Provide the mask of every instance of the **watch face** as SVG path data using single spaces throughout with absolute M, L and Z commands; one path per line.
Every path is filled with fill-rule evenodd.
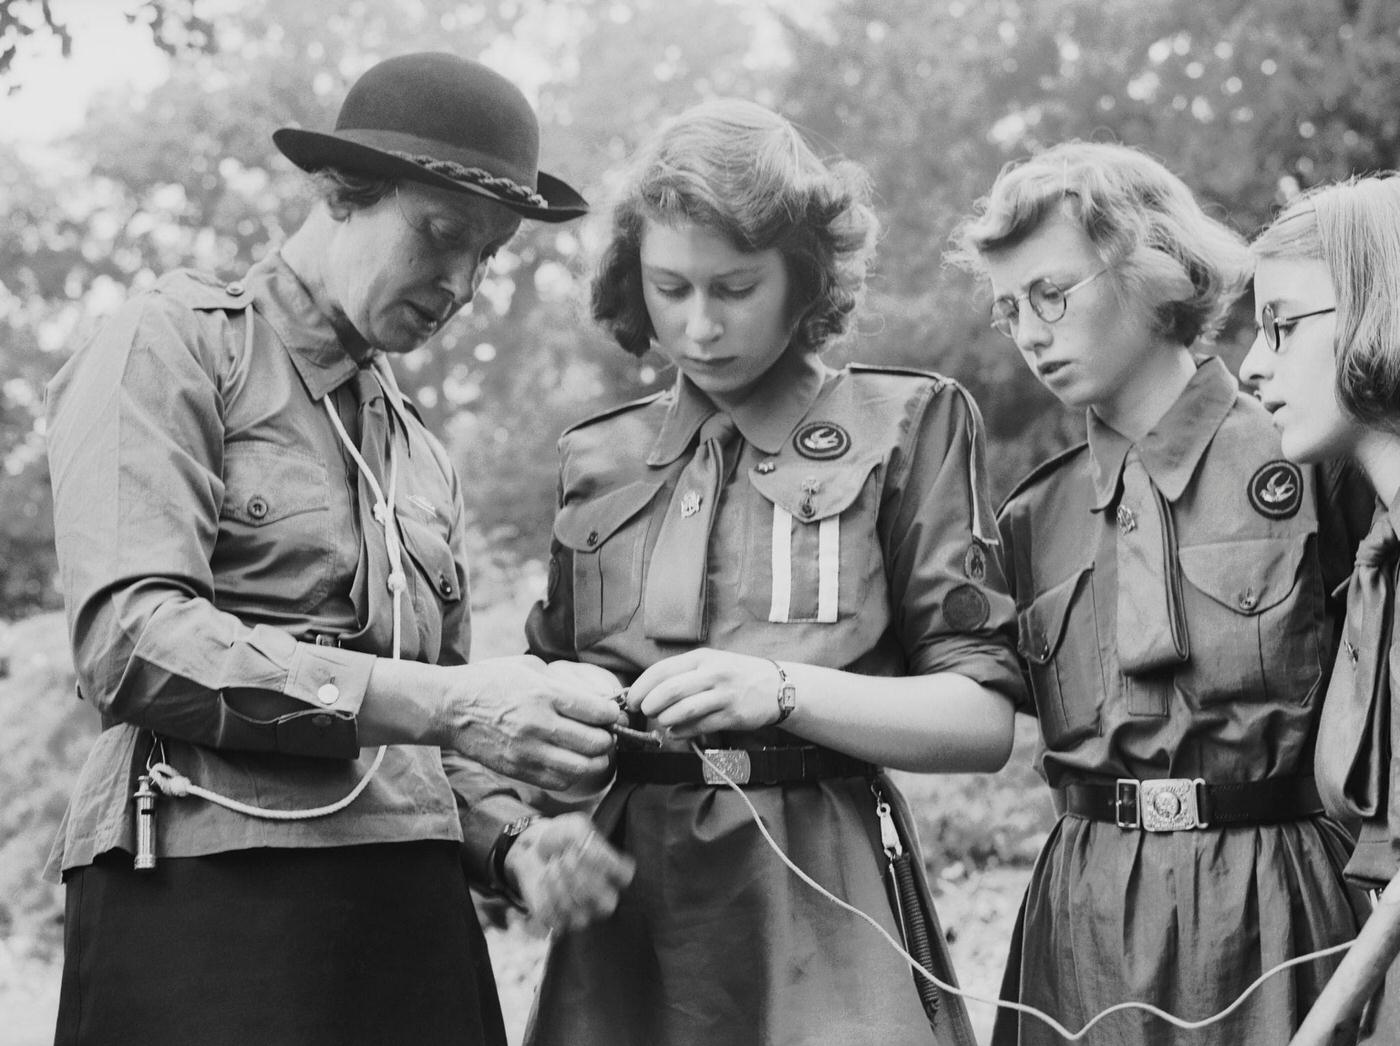
M 509 837 L 515 837 L 519 835 L 533 822 L 534 818 L 527 815 L 519 818 L 506 825 L 502 830 L 502 835 Z

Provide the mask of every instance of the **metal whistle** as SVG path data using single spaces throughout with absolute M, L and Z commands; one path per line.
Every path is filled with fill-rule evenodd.
M 136 851 L 133 865 L 135 870 L 150 870 L 156 867 L 156 816 L 155 805 L 157 793 L 152 787 L 150 775 L 144 774 L 138 778 L 138 786 L 133 796 L 136 807 Z

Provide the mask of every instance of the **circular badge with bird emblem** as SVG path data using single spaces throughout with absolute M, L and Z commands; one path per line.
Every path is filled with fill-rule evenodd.
M 829 422 L 814 422 L 803 426 L 794 434 L 793 444 L 798 453 L 809 459 L 824 460 L 837 458 L 843 455 L 850 449 L 851 443 L 849 434 L 839 425 Z
M 1301 506 L 1303 493 L 1303 479 L 1301 471 L 1294 463 L 1284 460 L 1276 460 L 1265 464 L 1255 472 L 1248 484 L 1247 491 L 1250 503 L 1256 511 L 1267 518 L 1280 520 L 1290 518 L 1296 514 Z

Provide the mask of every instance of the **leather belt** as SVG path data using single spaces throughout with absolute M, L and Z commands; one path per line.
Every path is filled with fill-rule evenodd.
M 1286 777 L 1250 782 L 1210 784 L 1199 778 L 1139 780 L 1121 778 L 1112 783 L 1084 783 L 1071 785 L 1056 791 L 1056 810 L 1129 829 L 1149 831 L 1173 831 L 1236 825 L 1281 823 L 1305 818 L 1322 812 L 1322 805 L 1313 778 Z
M 808 745 L 738 749 L 734 748 L 704 749 L 707 756 L 737 784 L 762 785 L 799 783 L 842 777 L 872 777 L 876 768 L 871 764 L 820 746 Z M 657 784 L 725 784 L 724 778 L 692 752 L 620 748 L 616 753 L 618 778 L 622 780 Z

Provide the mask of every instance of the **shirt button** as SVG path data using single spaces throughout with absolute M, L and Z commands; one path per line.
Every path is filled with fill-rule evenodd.
M 587 535 L 586 540 L 587 545 L 591 547 L 596 546 L 599 540 L 599 535 L 598 531 L 594 530 Z
M 1248 611 L 1253 609 L 1258 604 L 1258 599 L 1252 590 L 1247 590 L 1238 598 L 1238 603 L 1241 609 Z
M 256 520 L 261 520 L 268 514 L 269 508 L 267 501 L 261 495 L 254 495 L 246 502 L 246 509 L 250 517 Z
M 444 597 L 450 597 L 453 593 L 454 589 L 453 582 L 444 574 L 440 574 L 438 581 L 439 590 Z
M 239 296 L 243 294 L 245 289 L 241 282 L 236 281 L 228 283 L 225 287 L 226 294 L 235 296 Z
M 334 704 L 340 696 L 340 692 L 337 686 L 333 683 L 325 683 L 317 691 L 317 698 L 322 704 L 329 705 Z

